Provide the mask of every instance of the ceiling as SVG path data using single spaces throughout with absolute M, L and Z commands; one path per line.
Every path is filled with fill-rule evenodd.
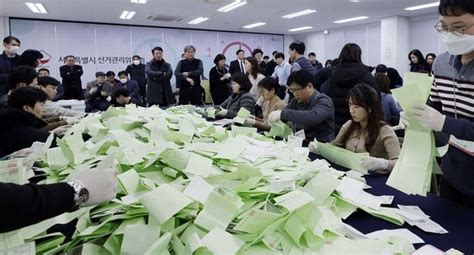
M 24 3 L 24 0 L 0 0 L 0 16 L 19 17 L 27 18 L 92 22 L 172 27 L 180 27 L 213 30 L 238 31 L 287 34 L 304 33 L 377 22 L 382 18 L 397 15 L 411 17 L 419 15 L 434 13 L 438 11 L 436 7 L 415 11 L 407 11 L 403 9 L 410 6 L 430 3 L 436 0 L 361 0 L 357 4 L 346 0 L 248 0 L 246 5 L 226 13 L 218 12 L 216 10 L 234 1 L 232 0 L 150 0 L 145 4 L 132 4 L 129 0 L 25 0 L 30 2 L 42 2 L 48 11 L 48 14 L 36 14 L 31 12 Z M 316 13 L 291 19 L 284 19 L 280 16 L 306 9 L 317 9 Z M 177 17 L 179 21 L 161 22 L 146 19 L 150 16 L 164 16 L 162 15 Z M 370 16 L 365 20 L 341 24 L 333 24 L 335 20 L 350 18 L 358 16 Z M 136 15 L 130 20 L 121 20 L 119 18 L 123 10 L 136 11 Z M 195 25 L 188 25 L 189 21 L 201 16 L 210 17 L 208 21 Z M 249 29 L 242 29 L 243 26 L 257 22 L 266 22 L 265 26 Z M 313 29 L 300 32 L 288 32 L 288 29 L 311 25 Z

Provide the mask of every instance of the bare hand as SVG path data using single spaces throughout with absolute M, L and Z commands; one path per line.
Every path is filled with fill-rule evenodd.
M 189 78 L 186 79 L 188 83 L 190 83 L 191 86 L 194 86 L 195 85 L 194 80 L 193 80 Z

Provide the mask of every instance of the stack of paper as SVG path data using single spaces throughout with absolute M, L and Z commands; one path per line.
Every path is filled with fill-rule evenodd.
M 367 170 L 362 167 L 360 163 L 361 163 L 362 158 L 370 155 L 367 153 L 355 153 L 353 152 L 328 143 L 323 143 L 317 142 L 317 146 L 321 155 L 328 160 L 341 166 L 354 170 L 358 171 L 365 174 L 367 173 Z

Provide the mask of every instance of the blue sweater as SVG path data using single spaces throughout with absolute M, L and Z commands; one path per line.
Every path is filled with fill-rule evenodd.
M 391 94 L 387 94 L 382 92 L 381 95 L 382 99 L 382 103 L 385 121 L 390 123 L 391 119 L 399 117 L 401 111 L 401 107 L 396 102 Z

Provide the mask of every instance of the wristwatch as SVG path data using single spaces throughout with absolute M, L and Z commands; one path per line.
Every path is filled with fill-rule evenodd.
M 89 193 L 87 189 L 79 183 L 75 181 L 72 180 L 67 182 L 67 184 L 71 186 L 74 190 L 74 209 L 77 209 L 86 202 L 88 201 L 89 197 Z

